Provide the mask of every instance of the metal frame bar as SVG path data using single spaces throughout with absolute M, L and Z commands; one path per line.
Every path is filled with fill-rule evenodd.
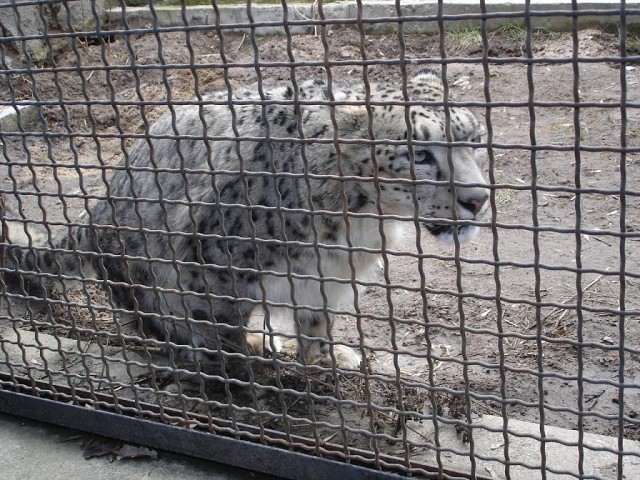
M 310 454 L 316 446 L 304 437 L 290 438 L 295 441 L 288 450 L 269 444 L 284 436 L 278 431 L 262 430 L 269 435 L 260 435 L 262 443 L 248 441 L 242 437 L 259 435 L 260 431 L 257 427 L 235 423 L 239 439 L 217 430 L 227 427 L 231 423 L 223 419 L 211 419 L 192 414 L 186 419 L 181 411 L 155 405 L 118 398 L 118 404 L 108 395 L 77 389 L 71 389 L 63 385 L 55 385 L 56 391 L 52 391 L 49 383 L 11 376 L 0 372 L 0 412 L 10 414 L 168 451 L 292 480 L 348 478 L 354 480 L 389 480 L 407 478 L 393 470 L 402 471 L 406 466 L 403 459 L 384 455 L 378 455 L 376 468 L 384 467 L 387 471 L 372 469 L 375 460 L 372 452 L 350 448 L 345 462 L 334 458 L 345 457 L 345 446 L 324 444 L 322 453 L 335 459 Z M 428 465 L 411 462 L 411 468 L 422 470 L 421 475 L 426 478 L 469 479 L 469 474 L 444 468 L 442 477 L 438 477 L 438 469 Z M 210 425 L 210 431 L 200 427 L 186 428 L 164 423 L 175 417 Z M 122 411 L 123 407 L 136 408 L 135 417 Z M 98 400 L 102 409 L 87 409 L 86 405 L 94 404 Z M 61 402 L 57 397 L 73 397 L 73 403 Z M 491 480 L 487 477 L 474 476 L 479 480 Z

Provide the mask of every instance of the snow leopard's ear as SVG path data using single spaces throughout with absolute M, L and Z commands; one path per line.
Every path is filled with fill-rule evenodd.
M 428 68 L 423 68 L 416 73 L 410 80 L 408 87 L 409 87 L 409 94 L 412 99 L 427 100 L 435 101 L 442 100 L 444 95 L 444 89 L 440 74 L 435 70 Z

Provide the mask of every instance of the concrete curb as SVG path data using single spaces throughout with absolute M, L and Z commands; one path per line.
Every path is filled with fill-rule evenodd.
M 189 25 L 215 25 L 217 17 L 212 6 L 156 6 L 152 9 L 146 7 L 111 8 L 108 12 L 108 18 L 112 25 L 124 25 L 124 18 L 128 22 L 140 21 L 155 24 L 159 27 L 171 27 Z M 250 8 L 256 35 L 284 33 L 283 21 L 294 22 L 320 19 L 317 9 L 309 4 L 290 3 L 285 16 L 281 5 L 255 5 Z M 438 0 L 404 0 L 401 7 L 401 15 L 409 20 L 403 22 L 403 32 L 410 34 L 438 33 Z M 531 16 L 533 27 L 555 31 L 565 31 L 571 28 L 573 19 L 571 0 L 537 0 L 531 8 L 533 12 L 553 11 L 555 15 Z M 396 31 L 399 17 L 393 0 L 368 1 L 363 5 L 362 18 L 366 20 L 376 19 L 376 23 L 364 23 L 365 31 L 370 34 L 384 34 Z M 449 31 L 462 29 L 480 25 L 480 2 L 476 0 L 455 0 L 444 3 L 443 16 L 454 16 L 445 20 L 445 28 Z M 580 28 L 617 24 L 620 20 L 619 15 L 609 13 L 620 8 L 620 3 L 608 0 L 592 0 L 587 2 L 580 2 L 579 11 L 594 11 L 591 15 L 579 16 Z M 521 22 L 524 11 L 524 1 L 486 0 L 487 13 L 503 13 L 503 17 L 489 19 L 486 28 L 495 29 L 510 21 Z M 344 1 L 325 5 L 322 10 L 330 28 L 356 25 L 358 10 L 355 1 Z M 249 33 L 251 29 L 246 6 L 219 5 L 219 24 L 228 31 Z M 627 2 L 626 25 L 640 26 L 640 2 Z M 293 25 L 289 29 L 294 34 L 313 33 L 314 25 Z M 461 15 L 477 15 L 469 19 L 455 19 Z

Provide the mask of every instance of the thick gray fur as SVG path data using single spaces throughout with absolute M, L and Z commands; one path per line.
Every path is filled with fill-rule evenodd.
M 458 185 L 454 202 L 449 184 L 450 168 L 446 146 L 419 144 L 423 141 L 446 141 L 444 108 L 428 102 L 442 102 L 443 89 L 439 77 L 431 71 L 420 71 L 407 85 L 412 106 L 407 113 L 401 89 L 395 85 L 372 85 L 367 107 L 365 88 L 333 89 L 333 100 L 345 103 L 332 109 L 326 103 L 332 98 L 323 82 L 306 82 L 295 93 L 290 86 L 269 90 L 262 99 L 255 91 L 240 93 L 230 100 L 226 92 L 210 96 L 211 105 L 178 107 L 163 116 L 151 129 L 149 137 L 136 143 L 114 174 L 106 194 L 85 217 L 87 224 L 58 239 L 55 244 L 69 253 L 41 251 L 37 258 L 16 247 L 8 256 L 8 266 L 25 270 L 80 275 L 89 263 L 99 279 L 107 279 L 114 303 L 140 317 L 147 333 L 175 343 L 217 351 L 218 346 L 258 354 L 263 340 L 242 330 L 255 306 L 273 303 L 298 305 L 296 316 L 302 340 L 299 350 L 301 362 L 330 365 L 334 357 L 341 368 L 357 368 L 361 357 L 351 349 L 329 342 L 333 314 L 325 312 L 353 302 L 352 278 L 363 279 L 377 266 L 383 248 L 393 249 L 402 235 L 415 235 L 415 209 L 430 233 L 451 241 L 454 227 L 449 223 L 439 224 L 437 218 L 475 220 L 487 207 L 488 192 L 471 144 L 450 147 L 455 181 L 470 186 Z M 450 133 L 454 141 L 478 142 L 481 127 L 469 109 L 451 107 Z M 461 241 L 472 239 L 477 228 L 467 225 L 456 230 Z M 381 221 L 375 217 L 380 211 L 406 219 Z M 353 142 L 358 139 L 386 141 L 378 144 Z M 414 142 L 408 142 L 407 117 Z M 292 319 L 294 309 L 284 309 Z

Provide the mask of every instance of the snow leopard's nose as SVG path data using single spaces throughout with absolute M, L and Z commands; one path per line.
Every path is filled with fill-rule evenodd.
M 483 194 L 478 196 L 469 198 L 463 200 L 459 199 L 458 202 L 463 208 L 471 212 L 475 215 L 479 214 L 484 208 L 487 203 L 489 198 L 488 194 Z

